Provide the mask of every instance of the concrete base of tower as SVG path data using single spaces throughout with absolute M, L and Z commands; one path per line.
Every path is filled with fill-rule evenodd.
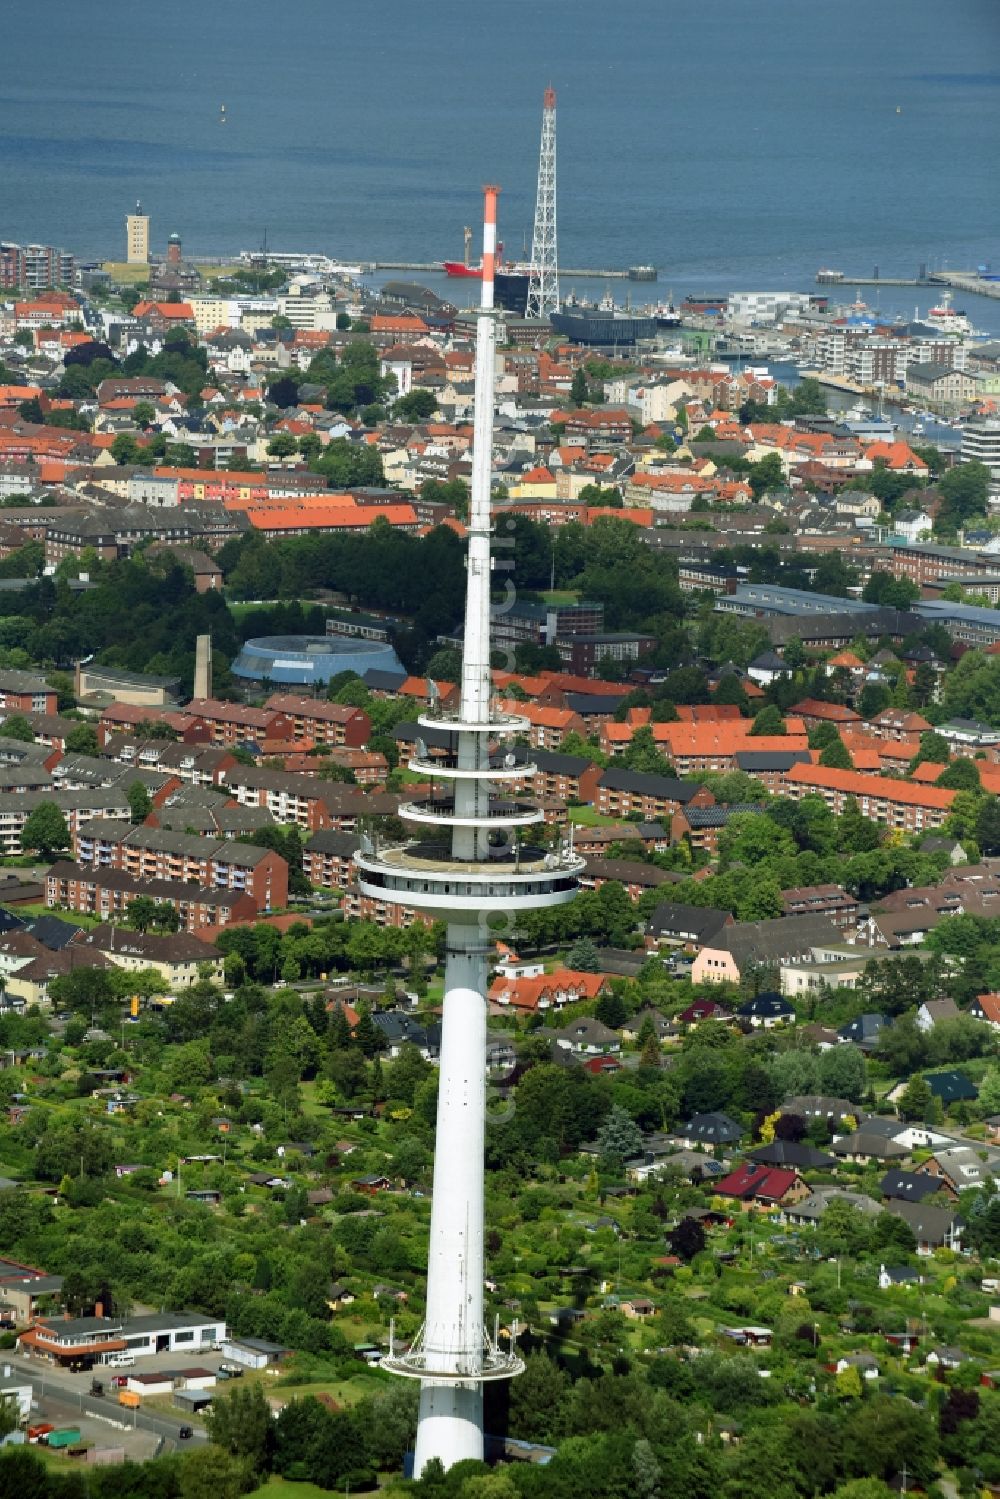
M 478 1384 L 458 1383 L 425 1383 L 421 1386 L 414 1466 L 414 1477 L 419 1477 L 427 1463 L 437 1457 L 446 1470 L 458 1462 L 467 1459 L 483 1460 L 484 1451 L 482 1387 Z

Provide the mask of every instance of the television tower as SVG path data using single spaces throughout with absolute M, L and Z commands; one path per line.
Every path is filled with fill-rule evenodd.
M 519 1374 L 524 1366 L 512 1344 L 505 1349 L 484 1322 L 484 1164 L 487 958 L 495 942 L 489 918 L 565 903 L 574 896 L 583 862 L 568 843 L 553 851 L 522 842 L 523 830 L 541 823 L 543 814 L 534 804 L 501 793 L 537 769 L 496 748 L 498 741 L 528 732 L 527 719 L 493 710 L 490 672 L 491 472 L 497 314 L 494 309 L 497 187 L 486 187 L 481 304 L 477 319 L 474 435 L 461 696 L 457 711 L 431 711 L 419 717 L 419 725 L 449 732 L 450 748 L 443 759 L 430 759 L 426 743 L 417 737 L 409 768 L 447 784 L 447 795 L 399 807 L 399 816 L 416 827 L 416 836 L 402 845 L 382 846 L 366 835 L 356 858 L 360 889 L 373 898 L 403 904 L 448 923 L 425 1322 L 407 1350 L 391 1348 L 381 1367 L 421 1382 L 414 1475 L 435 1457 L 447 1468 L 463 1459 L 483 1459 L 483 1384 Z
M 559 308 L 556 201 L 556 92 L 550 85 L 544 92 L 543 112 L 529 289 L 526 311 L 527 318 L 545 318 Z

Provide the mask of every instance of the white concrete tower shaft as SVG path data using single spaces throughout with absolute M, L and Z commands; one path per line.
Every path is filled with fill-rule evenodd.
M 464 647 L 459 711 L 443 712 L 437 703 L 418 723 L 444 736 L 444 753 L 431 759 L 426 741 L 417 736 L 409 765 L 446 792 L 399 808 L 400 818 L 418 829 L 418 836 L 397 847 L 384 847 L 365 834 L 356 858 L 361 891 L 375 899 L 398 901 L 448 925 L 425 1322 L 407 1348 L 391 1347 L 382 1367 L 421 1383 L 415 1458 L 416 1476 L 436 1457 L 447 1468 L 464 1459 L 483 1458 L 483 1383 L 511 1378 L 524 1368 L 514 1345 L 503 1345 L 484 1323 L 484 1162 L 487 957 L 493 940 L 487 918 L 564 903 L 574 897 L 583 864 L 569 842 L 555 849 L 520 838 L 543 823 L 543 811 L 515 793 L 538 767 L 496 744 L 527 732 L 529 725 L 520 715 L 497 712 L 491 704 L 490 645 L 491 543 L 491 485 L 496 343 L 494 295 L 497 187 L 486 187 L 482 289 L 477 328 L 474 446 L 469 520 Z
M 556 195 L 556 92 L 550 85 L 544 92 L 542 125 L 531 262 L 531 272 L 526 312 L 528 318 L 546 318 L 559 308 Z
M 470 924 L 450 922 L 448 926 L 424 1348 L 430 1364 L 473 1376 L 468 1381 L 422 1383 L 415 1460 L 416 1474 L 436 1455 L 447 1467 L 464 1458 L 483 1458 L 483 1356 L 485 1056 L 487 978 L 485 932 Z M 468 530 L 467 577 L 460 722 L 472 726 L 490 721 L 491 473 L 495 394 L 495 348 L 494 279 L 497 245 L 497 186 L 485 187 L 481 302 L 477 325 L 473 461 Z M 454 826 L 451 851 L 457 860 L 486 861 L 489 855 L 489 781 L 472 776 L 456 781 L 455 815 L 481 825 Z M 481 772 L 489 767 L 488 737 L 459 729 L 457 751 L 458 768 Z

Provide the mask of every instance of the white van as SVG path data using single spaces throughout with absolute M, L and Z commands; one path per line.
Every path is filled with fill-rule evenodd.
M 133 1367 L 135 1363 L 135 1355 L 129 1352 L 117 1352 L 106 1357 L 104 1361 L 108 1367 L 119 1368 Z

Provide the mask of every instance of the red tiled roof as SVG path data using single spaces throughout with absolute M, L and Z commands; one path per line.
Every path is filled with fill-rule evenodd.
M 802 763 L 794 766 L 785 775 L 786 782 L 839 791 L 846 795 L 888 800 L 901 804 L 944 810 L 950 807 L 957 792 L 934 787 L 917 786 L 901 780 Z
M 844 705 L 813 699 L 805 699 L 794 705 L 790 711 L 804 717 L 816 718 L 833 723 L 853 724 L 860 721 L 860 715 Z
M 769 1201 L 779 1201 L 787 1193 L 797 1180 L 797 1172 L 791 1169 L 777 1168 L 746 1162 L 736 1170 L 715 1183 L 714 1190 L 717 1194 L 742 1199 L 754 1198 Z
M 984 993 L 977 996 L 977 1001 L 985 1019 L 991 1023 L 1000 1025 L 1000 994 L 992 993 Z

